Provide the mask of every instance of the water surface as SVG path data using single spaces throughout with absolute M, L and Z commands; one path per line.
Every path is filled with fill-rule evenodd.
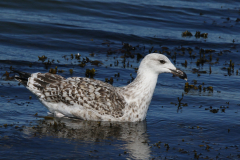
M 240 159 L 239 143 L 240 111 L 240 93 L 239 80 L 240 60 L 239 51 L 240 9 L 238 0 L 224 1 L 196 1 L 188 0 L 154 1 L 73 1 L 57 0 L 47 1 L 43 0 L 25 1 L 8 0 L 0 3 L 0 73 L 1 77 L 0 82 L 0 153 L 2 159 L 144 159 Z M 77 76 L 85 77 L 85 70 L 94 68 L 97 72 L 93 78 L 104 81 L 113 77 L 113 86 L 124 86 L 131 82 L 136 76 L 136 70 L 143 56 L 147 55 L 150 51 L 164 54 L 169 57 L 174 64 L 188 74 L 188 83 L 194 88 L 185 88 L 186 82 L 169 74 L 161 74 L 145 121 L 133 123 L 88 122 L 75 119 L 61 119 L 48 117 L 47 110 L 31 92 L 14 80 L 2 76 L 12 68 L 31 73 L 38 72 L 49 72 L 50 67 L 65 71 L 57 73 L 64 77 Z M 196 30 L 202 33 L 209 33 L 207 37 L 195 37 Z M 182 36 L 182 32 L 189 30 L 193 36 Z M 44 56 L 48 57 L 43 63 L 38 57 Z M 79 60 L 74 57 L 77 53 L 81 55 Z M 78 65 L 87 61 L 86 65 L 82 67 Z M 102 61 L 97 65 L 91 61 Z M 177 97 L 182 98 L 180 105 Z M 73 69 L 73 73 L 69 73 L 69 69 Z M 197 88 L 202 85 L 201 89 Z

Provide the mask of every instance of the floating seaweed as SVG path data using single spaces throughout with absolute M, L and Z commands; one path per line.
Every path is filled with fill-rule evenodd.
M 113 78 L 111 77 L 109 81 L 110 84 L 113 84 Z
M 186 59 L 184 63 L 181 63 L 183 67 L 184 66 L 186 69 L 188 62 L 187 64 L 187 60 Z
M 214 113 L 218 113 L 219 109 L 211 109 L 210 112 Z
M 201 33 L 200 31 L 196 31 L 195 36 L 197 38 L 204 37 L 202 38 L 207 38 L 208 37 L 208 33 Z
M 13 80 L 14 78 L 14 76 L 10 77 L 10 73 L 6 71 L 3 75 L 4 76 L 7 78 L 4 80 Z
M 41 56 L 38 56 L 39 60 L 40 61 L 44 62 L 47 58 L 44 54 L 43 56 L 39 57 Z
M 191 36 L 192 36 L 192 33 L 186 30 L 185 32 L 182 32 L 182 37 Z
M 91 61 L 91 65 L 95 65 L 98 66 L 104 64 L 102 62 L 98 60 L 93 60 L 95 61 Z
M 111 77 L 110 79 L 106 78 L 105 77 L 105 82 L 112 84 L 113 84 L 113 78 Z
M 59 73 L 63 73 L 65 71 L 63 70 L 58 70 Z
M 161 46 L 162 50 L 168 50 L 170 48 L 166 47 L 163 46 L 162 48 Z
M 50 68 L 49 73 L 54 74 L 56 74 L 57 73 L 57 69 Z
M 96 70 L 93 68 L 94 69 L 89 70 L 91 69 L 86 69 L 85 76 L 88 77 L 93 78 L 95 74 Z
M 73 69 L 69 69 L 70 74 L 73 74 Z
M 90 53 L 89 55 L 92 57 L 94 57 L 95 53 Z
M 81 55 L 78 53 L 79 54 L 75 54 L 75 59 L 80 60 Z
M 192 73 L 199 73 L 206 74 L 208 72 L 206 71 L 201 71 L 195 68 L 193 68 L 192 71 Z
M 122 46 L 122 48 L 129 50 L 135 50 L 135 47 L 131 47 L 133 46 L 128 43 L 124 43 L 123 41 Z
M 206 88 L 208 89 L 208 90 L 212 92 L 213 92 L 213 88 L 214 87 L 210 86 Z
M 47 62 L 44 62 L 45 68 L 48 69 L 48 67 L 52 65 L 52 63 L 49 59 Z
M 81 67 L 85 67 L 86 65 L 86 63 L 82 61 L 80 64 L 77 64 Z

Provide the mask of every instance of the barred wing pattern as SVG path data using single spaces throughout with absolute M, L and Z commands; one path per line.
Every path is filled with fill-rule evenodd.
M 52 103 L 56 103 L 63 102 L 66 106 L 70 107 L 74 105 L 78 105 L 86 109 L 89 109 L 94 111 L 101 115 L 110 115 L 116 118 L 122 117 L 124 113 L 122 112 L 125 107 L 126 103 L 123 97 L 119 94 L 117 92 L 115 88 L 109 84 L 105 83 L 101 81 L 87 78 L 77 77 L 73 77 L 66 79 L 58 75 L 47 73 L 44 74 L 40 73 L 35 73 L 30 79 L 28 84 L 29 88 L 33 87 L 37 95 L 44 101 Z

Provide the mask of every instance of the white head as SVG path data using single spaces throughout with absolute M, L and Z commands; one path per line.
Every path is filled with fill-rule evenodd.
M 137 72 L 142 72 L 143 70 L 147 72 L 152 72 L 153 74 L 157 74 L 157 75 L 161 73 L 171 73 L 177 76 L 178 76 L 183 79 L 187 80 L 187 75 L 182 71 L 176 68 L 166 56 L 162 54 L 155 53 L 151 53 L 151 54 L 146 55 L 142 61 L 139 67 L 139 71 Z

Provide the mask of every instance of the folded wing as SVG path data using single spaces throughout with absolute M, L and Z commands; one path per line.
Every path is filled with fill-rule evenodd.
M 92 79 L 79 77 L 73 77 L 66 79 L 58 75 L 47 73 L 43 74 L 38 72 L 29 79 L 28 88 L 34 93 L 43 101 L 55 103 L 63 102 L 66 106 L 70 107 L 73 105 L 77 105 L 82 107 L 85 109 L 90 109 L 96 112 L 101 115 L 110 115 L 116 118 L 123 116 L 123 110 L 125 107 L 126 103 L 123 97 L 117 93 L 116 89 L 112 86 L 104 82 Z

